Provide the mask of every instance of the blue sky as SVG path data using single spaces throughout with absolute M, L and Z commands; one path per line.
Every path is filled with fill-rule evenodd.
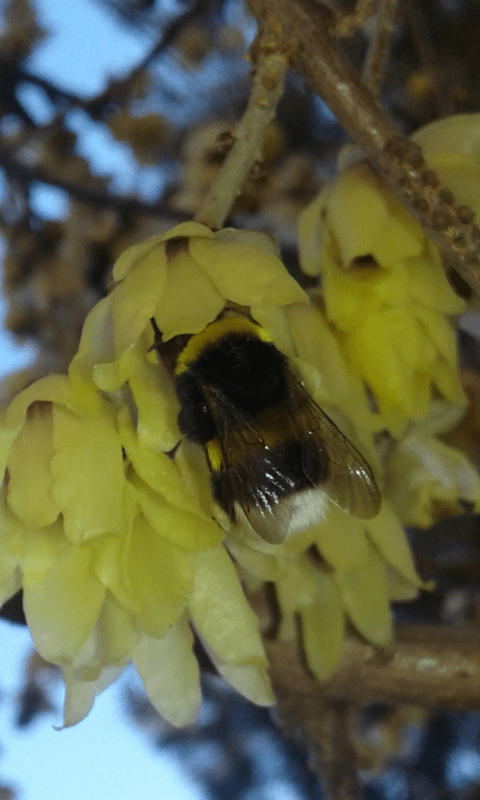
M 25 628 L 0 622 L 0 635 L 3 657 L 0 661 L 0 783 L 18 788 L 19 800 L 83 800 L 87 797 L 105 800 L 116 800 L 141 796 L 142 800 L 201 800 L 204 796 L 182 771 L 180 764 L 151 747 L 146 736 L 127 720 L 122 692 L 125 682 L 134 680 L 130 671 L 112 687 L 98 698 L 90 715 L 80 724 L 67 730 L 57 731 L 53 726 L 61 725 L 61 714 L 54 713 L 42 715 L 29 727 L 21 731 L 13 731 L 12 725 L 15 718 L 17 697 L 22 687 L 25 661 L 32 648 L 30 636 Z M 60 710 L 62 699 L 61 692 L 57 691 L 53 694 Z

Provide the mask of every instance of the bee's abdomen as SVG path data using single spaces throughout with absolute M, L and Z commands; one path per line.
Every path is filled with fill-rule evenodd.
M 235 461 L 235 454 L 229 454 L 229 462 L 227 468 L 222 460 L 214 439 L 209 445 L 209 457 L 212 470 L 212 486 L 215 499 L 224 510 L 233 515 L 235 501 L 246 511 L 253 507 L 265 510 L 270 510 L 286 498 L 301 492 L 322 486 L 328 478 L 328 463 L 325 451 L 317 446 L 311 448 L 309 443 L 298 440 L 287 441 L 277 445 L 261 457 L 255 457 L 253 453 L 251 459 Z M 211 458 L 211 450 L 218 458 Z

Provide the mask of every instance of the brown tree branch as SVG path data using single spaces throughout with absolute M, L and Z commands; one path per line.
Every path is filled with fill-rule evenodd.
M 357 770 L 357 757 L 351 738 L 351 727 L 350 723 L 351 709 L 347 703 L 340 701 L 325 701 L 315 708 L 315 713 L 305 718 L 302 705 L 297 705 L 295 695 L 291 693 L 281 693 L 278 698 L 278 711 L 281 723 L 286 733 L 296 739 L 300 739 L 309 752 L 310 767 L 321 779 L 326 800 L 361 800 L 363 793 Z
M 101 207 L 112 207 L 122 212 L 135 213 L 158 218 L 166 218 L 175 221 L 183 221 L 188 217 L 184 214 L 171 209 L 162 203 L 156 204 L 150 204 L 136 198 L 118 195 L 100 190 L 74 182 L 51 173 L 41 165 L 27 165 L 20 161 L 8 148 L 0 146 L 0 169 L 4 170 L 7 175 L 26 185 L 36 181 L 62 189 L 75 199 L 90 205 Z
M 310 676 L 301 662 L 296 644 L 291 642 L 267 642 L 266 647 L 273 685 L 281 706 L 287 696 L 289 705 L 296 708 L 296 720 L 308 726 L 310 717 L 315 718 L 326 699 L 363 705 L 373 702 L 416 704 L 429 707 L 442 706 L 466 710 L 480 710 L 480 632 L 472 629 L 457 629 L 446 626 L 420 625 L 399 625 L 396 631 L 395 645 L 391 652 L 383 652 L 353 636 L 347 637 L 342 658 L 329 679 L 320 683 Z
M 429 169 L 418 146 L 399 134 L 388 115 L 351 68 L 329 31 L 332 22 L 330 12 L 320 3 L 311 4 L 306 0 L 250 0 L 250 4 L 259 24 L 260 32 L 264 27 L 276 32 L 278 50 L 286 54 L 292 67 L 299 71 L 327 104 L 348 133 L 360 144 L 369 160 L 407 209 L 439 247 L 447 259 L 476 292 L 480 294 L 480 230 L 474 223 L 474 214 L 469 208 L 457 205 L 451 192 L 441 184 L 434 172 Z

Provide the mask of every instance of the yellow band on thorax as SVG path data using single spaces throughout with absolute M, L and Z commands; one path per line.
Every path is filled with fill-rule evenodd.
M 178 357 L 175 369 L 175 375 L 179 375 L 188 369 L 191 364 L 200 356 L 203 350 L 219 341 L 224 337 L 231 334 L 243 335 L 269 342 L 270 338 L 265 330 L 252 320 L 244 316 L 227 314 L 211 323 L 200 333 L 193 334 Z

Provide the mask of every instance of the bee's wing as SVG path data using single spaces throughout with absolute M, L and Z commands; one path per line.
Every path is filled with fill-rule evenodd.
M 289 505 L 281 502 L 282 498 L 291 494 L 295 486 L 290 476 L 277 464 L 274 453 L 266 444 L 263 433 L 253 417 L 242 412 L 214 386 L 202 386 L 210 413 L 215 423 L 218 443 L 222 454 L 222 462 L 215 474 L 220 487 L 220 493 L 229 511 L 233 512 L 237 517 L 243 513 L 259 536 L 271 543 L 279 543 L 285 539 L 289 531 L 293 510 Z
M 324 488 L 329 497 L 335 504 L 355 517 L 369 519 L 377 516 L 381 505 L 381 497 L 371 468 L 357 449 L 328 416 L 314 401 L 294 376 L 290 372 L 288 376 L 289 386 L 289 400 L 292 418 L 296 421 L 299 437 L 303 443 L 303 468 L 307 477 L 312 473 L 311 463 L 315 464 L 314 454 L 323 449 L 326 459 L 326 476 Z

